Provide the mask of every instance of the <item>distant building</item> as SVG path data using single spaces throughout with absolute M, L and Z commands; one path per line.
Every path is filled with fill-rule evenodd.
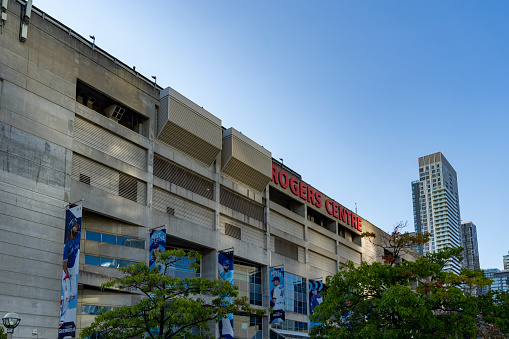
M 480 269 L 479 255 L 478 246 L 477 236 L 476 225 L 469 221 L 461 224 L 462 240 L 463 247 L 465 251 L 464 254 L 464 267 L 470 270 Z
M 428 253 L 433 253 L 446 247 L 458 247 L 462 246 L 461 238 L 460 215 L 457 176 L 456 172 L 441 152 L 431 154 L 418 158 L 419 168 L 419 180 L 412 182 L 412 191 L 414 215 L 414 224 L 416 233 L 430 233 L 431 237 L 430 241 L 423 245 L 421 252 L 424 255 Z M 452 259 L 443 269 L 458 273 L 463 265 L 458 260 Z
M 503 260 L 504 270 L 509 270 L 509 254 L 504 256 L 503 255 Z
M 496 268 L 491 268 L 489 269 L 484 269 L 485 275 L 490 278 L 493 279 L 493 283 L 489 286 L 483 288 L 481 293 L 486 294 L 489 290 L 498 291 L 509 291 L 509 270 L 505 270 L 501 271 Z

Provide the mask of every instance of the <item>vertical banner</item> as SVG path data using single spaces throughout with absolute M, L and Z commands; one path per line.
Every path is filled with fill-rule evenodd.
M 219 278 L 222 282 L 226 282 L 233 286 L 234 274 L 234 251 L 228 251 L 230 252 L 219 253 L 218 258 L 219 270 Z M 233 313 L 228 313 L 226 317 L 220 320 L 219 324 L 220 338 L 234 339 L 233 320 Z M 223 299 L 225 303 L 232 303 L 233 301 L 231 296 L 226 295 Z
M 77 206 L 66 210 L 65 228 L 64 237 L 63 265 L 61 285 L 61 299 L 59 327 L 58 334 L 58 339 L 71 338 L 75 338 L 76 324 L 77 295 L 78 287 L 79 260 L 82 216 L 82 205 Z
M 156 261 L 158 254 L 166 249 L 166 229 L 161 229 L 163 230 L 154 231 L 150 233 L 150 238 L 149 261 L 149 268 L 151 269 L 157 266 L 161 275 L 164 273 L 164 266 L 156 263 Z
M 284 300 L 285 296 L 284 279 L 284 268 L 276 268 L 270 270 L 270 306 L 272 309 L 270 316 L 270 323 L 285 322 Z
M 309 301 L 310 315 L 314 314 L 315 307 L 322 303 L 323 301 L 323 297 L 322 299 L 321 293 L 323 290 L 323 284 L 321 280 L 309 280 Z M 312 326 L 320 325 L 320 323 L 311 321 L 310 324 L 310 328 L 314 327 Z

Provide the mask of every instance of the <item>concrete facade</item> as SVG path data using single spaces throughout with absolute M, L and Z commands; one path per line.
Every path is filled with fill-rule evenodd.
M 340 263 L 381 260 L 383 253 L 359 236 L 364 231 L 374 232 L 382 237 L 387 234 L 367 221 L 301 180 L 299 175 L 271 158 L 271 152 L 232 128 L 224 129 L 220 120 L 171 88 L 161 88 L 46 14 L 33 7 L 25 43 L 20 41 L 20 15 L 24 2 L 10 0 L 0 42 L 0 315 L 13 311 L 23 318 L 15 333 L 15 338 L 32 338 L 32 329 L 37 329 L 40 338 L 56 338 L 59 319 L 65 204 L 84 199 L 78 299 L 78 330 L 90 324 L 94 316 L 91 309 L 131 304 L 137 300 L 137 294 L 99 291 L 100 283 L 120 274 L 113 266 L 118 262 L 148 262 L 147 238 L 151 229 L 165 224 L 168 236 L 167 246 L 198 250 L 203 256 L 200 273 L 203 278 L 217 279 L 217 251 L 233 247 L 240 272 L 235 276 L 241 292 L 249 295 L 253 288 L 261 287 L 262 300 L 255 306 L 268 309 L 268 271 L 271 266 L 284 264 L 285 272 L 307 279 L 323 278 L 336 272 Z M 236 338 L 269 337 L 270 326 L 266 316 L 255 326 L 248 317 L 236 316 Z M 281 330 L 305 329 L 309 321 L 306 313 L 287 311 L 288 326 Z M 262 282 L 254 287 L 248 285 L 251 275 L 241 275 L 240 268 L 259 272 Z M 97 258 L 110 261 L 108 265 L 93 264 Z M 282 172 L 286 172 L 288 182 L 280 181 Z

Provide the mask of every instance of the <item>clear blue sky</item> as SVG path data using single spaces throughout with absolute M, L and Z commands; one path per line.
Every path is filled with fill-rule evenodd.
M 408 231 L 414 230 L 410 183 L 418 178 L 418 157 L 439 151 L 443 152 L 458 174 L 461 218 L 477 225 L 481 267 L 502 267 L 502 256 L 509 252 L 509 233 L 505 213 L 509 188 L 505 175 L 508 169 L 509 121 L 509 1 L 366 1 L 254 0 L 106 1 L 34 0 L 34 5 L 86 37 L 95 35 L 97 45 L 148 77 L 156 74 L 158 85 L 172 87 L 221 119 L 224 127 L 234 127 L 272 152 L 273 158 L 283 158 L 285 164 L 301 174 L 304 180 L 352 210 L 356 205 L 361 216 L 388 232 L 398 220 L 409 221 Z

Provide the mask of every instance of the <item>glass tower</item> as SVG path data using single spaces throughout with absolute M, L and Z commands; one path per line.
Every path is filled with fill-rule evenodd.
M 420 233 L 430 233 L 431 237 L 430 241 L 422 246 L 421 253 L 424 255 L 431 252 L 435 252 L 446 247 L 462 247 L 461 226 L 457 178 L 456 172 L 441 152 L 431 154 L 418 158 L 419 170 L 419 180 L 412 182 L 412 188 L 415 232 Z M 456 259 L 451 259 L 443 269 L 458 273 L 462 267 L 462 263 Z

